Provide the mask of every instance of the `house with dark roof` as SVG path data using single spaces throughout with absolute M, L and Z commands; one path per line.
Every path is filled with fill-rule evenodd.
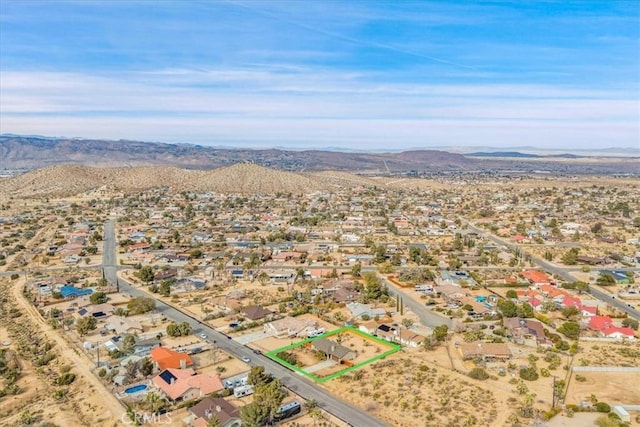
M 315 351 L 319 351 L 324 353 L 327 359 L 331 359 L 341 363 L 355 359 L 358 355 L 355 351 L 327 338 L 321 338 L 309 343 Z
M 194 427 L 206 427 L 212 417 L 216 417 L 221 427 L 239 427 L 242 425 L 240 417 L 240 412 L 238 408 L 229 402 L 221 398 L 217 398 L 205 397 L 202 401 L 190 408 L 189 411 L 193 417 L 191 424 Z
M 249 319 L 254 321 L 270 317 L 275 313 L 259 305 L 255 305 L 246 308 L 241 311 L 240 314 Z
M 101 304 L 97 304 L 80 308 L 77 312 L 78 317 L 86 317 L 91 316 L 97 319 L 105 318 L 113 315 L 115 309 L 113 305 L 108 303 Z
M 551 343 L 544 330 L 543 324 L 536 320 L 519 318 L 516 317 L 512 318 L 503 318 L 503 325 L 507 330 L 514 342 L 520 344 L 534 347 L 541 346 L 550 346 Z

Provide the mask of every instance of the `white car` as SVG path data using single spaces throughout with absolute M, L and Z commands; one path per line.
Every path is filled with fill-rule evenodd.
M 199 333 L 199 337 L 203 339 L 204 340 L 206 340 L 208 338 L 206 334 L 205 333 L 201 333 L 200 335 Z
M 246 363 L 250 363 L 251 361 L 251 359 L 250 358 L 246 356 L 242 356 L 241 360 Z

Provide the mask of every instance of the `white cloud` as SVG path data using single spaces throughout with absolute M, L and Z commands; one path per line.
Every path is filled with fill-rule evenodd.
M 493 84 L 448 85 L 377 82 L 375 76 L 358 73 L 342 73 L 319 70 L 278 68 L 269 70 L 160 70 L 156 72 L 91 75 L 73 73 L 3 72 L 0 79 L 0 124 L 3 132 L 220 144 L 239 142 L 265 146 L 311 144 L 315 146 L 336 145 L 383 148 L 440 145 L 473 145 L 484 144 L 515 145 L 528 144 L 553 147 L 589 147 L 620 146 L 637 147 L 640 133 L 637 117 L 637 103 L 627 91 L 587 90 L 539 85 Z

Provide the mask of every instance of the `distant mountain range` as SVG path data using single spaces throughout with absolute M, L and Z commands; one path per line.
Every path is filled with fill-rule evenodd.
M 509 151 L 499 152 L 479 152 L 467 154 L 454 153 L 442 150 L 415 150 L 383 153 L 375 152 L 320 150 L 250 149 L 219 148 L 188 144 L 174 144 L 120 140 L 107 140 L 27 136 L 3 134 L 0 138 L 0 169 L 35 169 L 48 166 L 68 164 L 109 167 L 136 166 L 172 166 L 187 169 L 213 169 L 240 163 L 253 163 L 267 167 L 290 171 L 318 171 L 329 170 L 371 174 L 421 174 L 484 171 L 512 171 L 529 172 L 540 171 L 566 173 L 640 174 L 637 158 L 584 157 L 573 154 L 565 154 L 550 156 Z
M 565 153 L 557 154 L 546 155 L 542 155 L 527 153 L 509 151 L 505 152 L 498 151 L 496 152 L 478 152 L 468 153 L 464 156 L 473 157 L 481 157 L 504 158 L 567 158 L 574 159 L 587 157 L 574 154 Z

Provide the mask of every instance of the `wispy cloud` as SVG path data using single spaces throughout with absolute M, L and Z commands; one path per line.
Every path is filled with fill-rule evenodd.
M 368 147 L 501 144 L 597 147 L 604 145 L 637 146 L 640 135 L 638 116 L 639 71 L 637 9 L 614 2 L 525 3 L 513 2 L 254 2 L 244 1 L 188 2 L 63 2 L 5 2 L 0 10 L 0 124 L 3 132 L 256 145 L 358 145 Z

